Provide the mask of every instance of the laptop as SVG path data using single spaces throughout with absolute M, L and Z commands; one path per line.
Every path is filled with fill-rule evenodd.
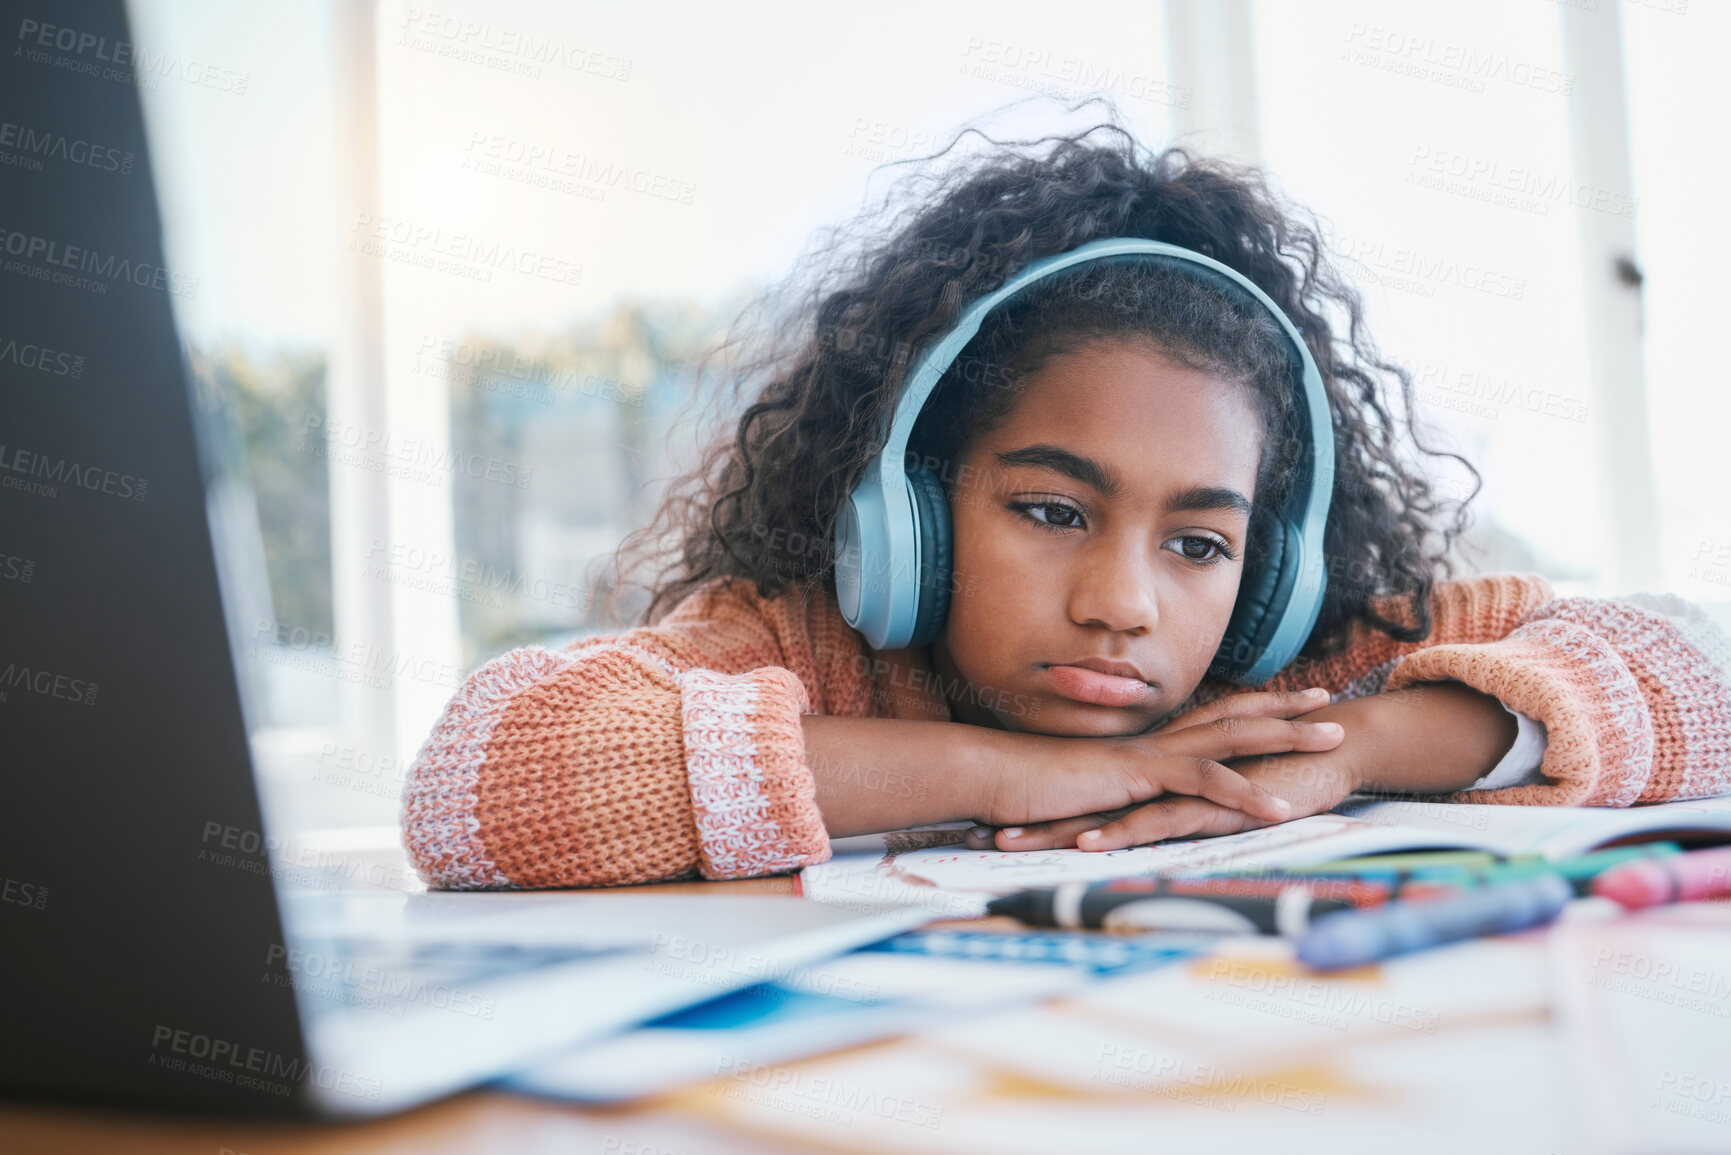
M 166 268 L 140 104 L 126 61 L 132 41 L 120 0 L 0 1 L 7 59 L 0 69 L 0 768 L 0 1095 L 251 1115 L 369 1115 L 398 1109 L 506 1074 L 654 1016 L 786 974 L 903 929 L 911 921 L 774 896 L 663 894 L 637 887 L 604 892 L 417 893 L 415 884 L 366 890 L 329 886 L 321 871 L 282 871 L 272 859 L 255 782 L 210 519 L 195 404 L 170 302 L 180 274 Z

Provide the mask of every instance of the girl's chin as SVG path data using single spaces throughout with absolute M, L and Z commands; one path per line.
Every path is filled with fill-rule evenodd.
M 1074 737 L 1130 737 L 1147 731 L 1162 712 L 1145 707 L 1133 709 L 1085 704 L 1058 697 L 1041 697 L 1034 699 L 1032 709 L 1001 716 L 1001 721 L 1006 729 L 1040 735 Z

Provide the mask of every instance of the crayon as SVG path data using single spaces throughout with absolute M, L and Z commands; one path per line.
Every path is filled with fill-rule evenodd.
M 1475 937 L 1514 931 L 1546 924 L 1555 919 L 1575 894 L 1571 882 L 1548 872 L 1529 879 L 1467 890 L 1451 896 L 1416 902 L 1399 900 L 1371 910 L 1345 910 L 1320 918 L 1306 932 L 1296 946 L 1298 959 L 1315 970 L 1333 970 L 1362 965 L 1396 955 Z
M 1463 871 L 1452 877 L 1447 871 L 1423 872 L 1419 876 L 1429 881 L 1481 886 L 1525 879 L 1544 873 L 1556 874 L 1570 881 L 1579 895 L 1588 894 L 1595 879 L 1606 872 L 1632 862 L 1676 855 L 1682 850 L 1677 844 L 1661 842 L 1603 850 L 1560 860 L 1533 858 L 1509 861 L 1480 870 Z
M 1612 899 L 1628 910 L 1669 903 L 1697 901 L 1731 894 L 1731 846 L 1681 854 L 1671 857 L 1645 859 L 1618 866 L 1593 879 L 1593 893 Z
M 1597 851 L 1566 859 L 1548 860 L 1538 856 L 1524 856 L 1479 867 L 1444 866 L 1391 869 L 1380 867 L 1376 856 L 1284 871 L 1245 872 L 1237 877 L 1282 878 L 1315 886 L 1330 880 L 1353 879 L 1364 885 L 1381 885 L 1390 891 L 1387 897 L 1416 898 L 1445 890 L 1487 885 L 1529 878 L 1542 873 L 1554 873 L 1574 882 L 1577 894 L 1587 894 L 1594 879 L 1602 873 L 1632 861 L 1679 854 L 1682 850 L 1676 843 L 1660 842 Z
M 1052 888 L 1032 888 L 990 901 L 986 912 L 1013 917 L 1028 925 L 1070 928 L 1094 928 L 1125 932 L 1170 931 L 1294 935 L 1303 931 L 1315 916 L 1352 909 L 1353 903 L 1342 897 L 1320 897 L 1307 886 L 1247 880 L 1209 878 L 1180 879 L 1141 876 L 1095 883 L 1071 882 Z

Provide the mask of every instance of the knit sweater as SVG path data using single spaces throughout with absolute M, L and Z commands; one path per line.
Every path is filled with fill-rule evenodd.
M 402 817 L 405 845 L 429 886 L 458 889 L 611 885 L 689 876 L 728 879 L 782 872 L 827 860 L 830 848 L 803 749 L 802 714 L 949 719 L 947 701 L 920 669 L 881 660 L 843 620 L 832 595 L 761 597 L 748 581 L 715 581 L 692 594 L 657 625 L 579 641 L 560 651 L 531 647 L 512 650 L 471 675 L 450 702 L 409 772 Z M 1338 701 L 1424 682 L 1455 680 L 1482 691 L 1547 727 L 1541 784 L 1458 793 L 1456 801 L 1617 806 L 1731 793 L 1731 643 L 1697 608 L 1675 597 L 1557 598 L 1540 577 L 1504 575 L 1440 582 L 1431 597 L 1433 627 L 1424 641 L 1405 643 L 1360 625 L 1343 651 L 1324 660 L 1299 659 L 1264 688 L 1326 687 Z M 1204 680 L 1187 706 L 1243 690 L 1220 681 Z

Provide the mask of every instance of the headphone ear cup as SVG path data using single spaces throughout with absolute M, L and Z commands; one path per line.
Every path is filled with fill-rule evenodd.
M 946 622 L 951 598 L 952 545 L 950 511 L 942 483 L 930 470 L 921 468 L 908 471 L 907 479 L 917 524 L 919 545 L 918 594 L 914 635 L 910 644 L 925 645 L 935 640 Z
M 1265 652 L 1291 598 L 1299 557 L 1298 529 L 1277 516 L 1253 526 L 1246 555 L 1246 570 L 1228 626 L 1209 673 L 1230 680 L 1240 678 Z

